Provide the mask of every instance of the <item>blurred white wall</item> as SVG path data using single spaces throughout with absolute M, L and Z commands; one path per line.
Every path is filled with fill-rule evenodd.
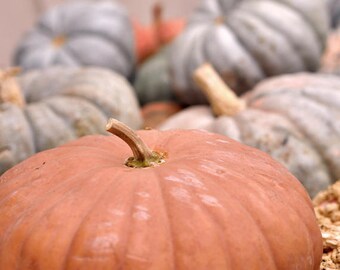
M 13 51 L 24 32 L 30 29 L 38 17 L 43 11 L 56 4 L 63 2 L 63 0 L 0 0 L 0 68 L 6 67 L 10 65 Z M 164 14 L 165 18 L 172 18 L 176 17 L 187 16 L 197 4 L 201 0 L 158 0 L 164 5 Z M 124 4 L 128 9 L 132 17 L 136 18 L 145 23 L 150 21 L 151 8 L 156 1 L 157 0 L 117 0 Z

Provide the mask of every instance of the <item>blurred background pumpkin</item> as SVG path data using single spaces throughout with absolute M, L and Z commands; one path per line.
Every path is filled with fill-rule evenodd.
M 14 50 L 21 39 L 23 34 L 29 30 L 43 13 L 50 8 L 62 3 L 73 1 L 73 0 L 13 0 L 9 1 L 1 1 L 0 6 L 0 32 L 3 37 L 7 37 L 1 40 L 0 61 L 0 67 L 6 67 L 10 65 Z M 151 11 L 155 3 L 161 3 L 163 7 L 163 16 L 165 20 L 176 18 L 184 18 L 188 16 L 200 0 L 174 0 L 170 1 L 166 0 L 143 0 L 142 2 L 139 0 L 116 0 L 125 6 L 131 17 L 142 24 L 148 25 L 152 22 Z
M 108 70 L 100 68 L 85 68 L 81 69 L 68 67 L 54 67 L 47 69 L 28 72 L 16 78 L 12 76 L 13 72 L 9 71 L 0 73 L 0 174 L 12 166 L 37 152 L 52 148 L 79 137 L 91 134 L 105 134 L 105 123 L 109 117 L 113 117 L 135 128 L 140 128 L 142 124 L 142 118 L 134 91 L 123 77 Z
M 255 84 L 269 76 L 302 71 L 315 71 L 319 69 L 320 59 L 324 49 L 329 27 L 329 19 L 325 0 L 307 0 L 293 1 L 287 0 L 277 1 L 221 0 L 204 0 L 189 19 L 188 24 L 184 31 L 176 41 L 171 51 L 170 64 L 173 83 L 177 96 L 183 103 L 190 104 L 206 103 L 206 99 L 201 93 L 194 83 L 191 76 L 195 68 L 206 62 L 210 62 L 226 82 L 239 94 L 251 88 Z
M 242 99 L 237 98 L 212 68 L 208 65 L 204 65 L 195 72 L 202 89 L 207 95 L 212 107 L 201 105 L 192 106 L 171 117 L 159 127 L 163 129 L 201 129 L 225 135 L 246 144 L 257 148 L 269 154 L 284 165 L 301 181 L 312 197 L 340 177 L 340 78 L 331 75 L 311 74 L 304 73 L 280 76 L 268 79 L 260 83 L 252 90 L 244 95 Z

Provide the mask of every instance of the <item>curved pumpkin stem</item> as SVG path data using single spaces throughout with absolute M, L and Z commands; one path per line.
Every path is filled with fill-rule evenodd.
M 3 103 L 11 103 L 16 105 L 22 108 L 23 107 L 25 106 L 25 100 L 23 96 L 20 88 L 17 82 L 14 77 L 21 72 L 21 68 L 15 67 L 7 70 L 1 71 L 0 69 L 0 104 Z
M 232 116 L 243 110 L 245 107 L 245 102 L 234 93 L 225 83 L 215 70 L 210 64 L 204 64 L 196 69 L 193 76 L 194 80 L 208 98 L 210 104 L 215 115 L 219 116 L 223 115 Z
M 125 165 L 129 167 L 140 168 L 150 167 L 155 166 L 164 162 L 164 154 L 153 151 L 144 143 L 137 133 L 121 122 L 115 119 L 110 118 L 106 126 L 106 130 L 111 133 L 117 136 L 128 144 L 132 151 L 134 156 L 127 159 Z
M 158 44 L 160 44 L 162 43 L 161 36 L 163 20 L 163 8 L 160 2 L 156 2 L 153 7 L 153 23 L 157 34 L 157 39 Z

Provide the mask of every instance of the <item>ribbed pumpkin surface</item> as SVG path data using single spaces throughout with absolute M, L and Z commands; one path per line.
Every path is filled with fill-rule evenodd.
M 335 76 L 327 75 L 298 74 L 283 76 L 266 80 L 258 85 L 243 97 L 248 107 L 234 116 L 225 116 L 215 117 L 209 106 L 195 106 L 183 111 L 172 117 L 160 127 L 161 129 L 182 128 L 199 128 L 229 136 L 241 142 L 266 152 L 286 166 L 304 185 L 312 197 L 318 192 L 324 189 L 331 183 L 340 178 L 340 80 Z
M 39 71 L 32 71 L 18 77 L 19 83 L 25 97 L 27 105 L 22 108 L 8 102 L 0 103 L 0 174 L 6 170 L 34 153 L 55 147 L 69 141 L 85 135 L 106 133 L 104 127 L 108 117 L 114 117 L 134 128 L 139 128 L 142 124 L 142 119 L 136 97 L 131 87 L 123 77 L 108 70 L 97 68 L 85 68 L 81 69 L 75 68 L 55 67 Z
M 164 151 L 168 154 L 164 163 L 156 167 L 140 169 L 125 167 L 124 162 L 131 154 L 131 149 L 117 137 L 96 136 L 87 137 L 60 147 L 40 153 L 11 169 L 0 178 L 0 268 L 28 270 L 39 269 L 59 270 L 64 269 L 111 269 L 194 269 L 263 270 L 288 269 L 315 270 L 319 268 L 322 251 L 322 243 L 320 233 L 308 195 L 298 181 L 282 166 L 260 151 L 240 144 L 223 136 L 199 131 L 174 131 L 170 132 L 142 131 L 138 134 L 151 149 Z
M 314 71 L 318 69 L 321 57 L 327 36 L 328 20 L 325 0 L 301 0 L 297 1 L 287 0 L 204 0 L 191 17 L 185 30 L 172 47 L 171 62 L 170 66 L 173 78 L 173 83 L 177 96 L 183 103 L 192 104 L 206 103 L 206 100 L 192 80 L 192 73 L 197 67 L 206 62 L 210 62 L 227 83 L 238 93 L 242 93 L 251 88 L 258 82 L 267 77 L 287 73 L 294 73 L 300 71 Z
M 106 0 L 94 1 L 86 0 L 78 1 L 69 1 L 47 11 L 40 19 L 34 27 L 23 38 L 16 51 L 13 64 L 22 66 L 25 69 L 31 69 L 44 68 L 57 65 L 70 66 L 97 66 L 111 69 L 129 78 L 133 71 L 135 62 L 134 39 L 132 24 L 124 7 L 116 1 Z

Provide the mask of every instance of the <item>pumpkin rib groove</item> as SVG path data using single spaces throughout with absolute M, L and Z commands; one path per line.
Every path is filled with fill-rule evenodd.
M 36 103 L 26 109 L 27 116 L 31 119 L 31 126 L 34 131 L 35 137 L 35 143 L 37 151 L 41 151 L 46 149 L 50 149 L 71 139 L 71 134 L 69 130 L 67 130 L 67 125 L 62 118 L 55 114 L 49 108 L 45 103 Z
M 195 191 L 196 191 L 191 193 L 195 195 L 194 197 L 199 204 L 198 204 L 200 208 L 201 209 L 211 217 L 211 220 L 213 220 L 218 228 L 219 228 L 219 234 L 222 240 L 223 238 L 223 232 L 225 229 L 220 223 L 218 219 L 210 210 L 206 204 L 204 204 L 200 201 L 197 193 L 197 190 L 192 187 L 190 188 Z M 201 175 L 200 179 L 204 179 L 204 177 L 202 177 L 202 174 L 207 172 L 202 172 L 198 169 L 195 169 L 195 174 Z M 221 242 L 222 247 L 223 245 L 223 250 L 228 250 L 227 245 L 229 243 L 223 242 Z M 227 255 L 225 255 L 225 260 L 226 264 L 230 267 L 230 258 L 226 258 Z M 224 194 L 224 196 L 229 196 L 233 200 L 237 202 L 237 201 L 239 201 L 232 197 L 234 196 L 228 194 Z M 245 212 L 249 212 L 240 204 L 238 204 L 241 208 L 245 210 Z M 215 189 L 216 191 L 220 191 L 223 189 L 220 187 Z M 216 187 L 215 183 L 211 182 L 210 184 L 215 186 Z M 212 191 L 211 187 L 208 189 Z M 213 176 L 216 177 L 216 175 Z M 233 267 L 229 268 L 232 269 L 232 268 Z
M 206 28 L 201 31 L 197 33 L 193 36 L 193 41 L 192 39 L 190 49 L 192 53 L 191 55 L 190 53 L 190 59 L 193 58 L 195 59 L 194 55 L 196 58 L 198 53 L 199 55 L 200 53 L 200 60 L 204 62 L 206 58 L 207 60 L 206 54 L 204 49 L 201 55 L 199 50 L 195 48 L 204 48 L 204 39 L 201 37 L 210 30 L 208 29 L 210 28 Z M 195 97 L 203 102 L 202 98 L 200 97 L 201 95 L 200 90 L 196 88 L 192 81 L 189 81 L 189 84 L 195 92 L 191 92 Z M 185 70 L 189 71 L 193 69 L 193 65 L 190 60 L 185 62 L 184 66 L 184 70 Z M 200 36 L 201 33 L 202 36 Z
M 85 101 L 90 104 L 103 114 L 106 118 L 109 117 L 116 117 L 117 112 L 111 112 L 112 115 L 109 114 L 104 108 L 100 107 L 100 105 L 95 102 L 91 101 L 92 100 L 88 97 L 84 96 L 79 96 L 75 94 L 68 94 L 65 96 L 70 96 Z
M 173 260 L 171 261 L 173 262 L 172 269 L 176 270 L 178 266 L 178 262 L 177 257 L 174 250 L 175 242 L 174 235 L 175 235 L 173 227 L 172 220 L 170 217 L 169 210 L 167 206 L 166 199 L 167 195 L 164 190 L 164 185 L 163 181 L 164 177 L 163 176 L 158 170 L 154 170 L 154 174 L 155 174 L 159 177 L 155 177 L 155 181 L 157 184 L 160 194 L 160 198 L 161 198 L 164 211 L 164 215 L 166 216 L 168 223 L 167 221 L 167 226 L 169 233 L 171 245 L 171 252 Z
M 292 93 L 287 91 L 286 89 L 282 89 L 280 90 L 274 90 L 270 92 L 262 93 L 260 93 L 257 95 L 252 96 L 250 99 L 247 99 L 248 106 L 251 107 L 253 102 L 254 103 L 255 103 L 260 99 L 272 96 L 285 95 L 292 95 Z M 330 104 L 323 100 L 318 100 L 316 96 L 312 94 L 307 92 L 308 91 L 308 87 L 307 89 L 303 89 L 302 91 L 296 91 L 296 95 L 304 97 L 312 100 L 315 102 L 328 107 L 331 107 L 339 111 L 340 111 L 340 107 L 337 106 L 337 104 Z
M 70 58 L 72 62 L 76 64 L 77 68 L 78 67 L 82 64 L 79 60 L 81 59 L 77 59 L 77 58 L 74 54 L 69 48 L 68 46 L 64 46 L 62 50 L 65 55 Z M 55 58 L 59 55 L 54 55 L 54 61 L 57 59 Z
M 295 119 L 291 119 L 288 115 L 285 116 L 286 120 L 289 121 L 304 138 L 303 140 L 306 141 L 311 148 L 315 150 L 313 151 L 319 154 L 318 155 L 320 158 L 320 160 L 324 166 L 324 167 L 327 171 L 327 173 L 328 175 L 333 177 L 334 179 L 334 176 L 330 169 L 330 165 L 329 167 L 328 162 L 325 158 L 324 155 L 322 155 L 319 149 L 319 146 L 317 149 L 312 143 L 312 142 L 305 132 L 301 128 L 297 126 L 295 121 L 292 121 Z M 260 111 L 262 111 L 276 114 L 277 115 L 281 115 L 279 111 L 274 110 L 270 109 L 261 108 Z M 295 136 L 293 137 L 297 139 L 300 141 L 303 141 Z
M 71 255 L 70 251 L 76 240 L 81 229 L 84 225 L 88 219 L 91 213 L 95 210 L 98 205 L 102 201 L 105 194 L 112 191 L 110 187 L 114 184 L 116 184 L 116 179 L 119 179 L 119 176 L 123 173 L 121 172 L 113 174 L 107 174 L 110 175 L 114 175 L 114 177 L 110 179 L 110 184 L 107 184 L 107 187 L 103 189 L 103 190 L 97 200 L 93 202 L 93 203 L 90 208 L 86 211 L 86 214 L 82 217 L 81 221 L 77 226 L 77 230 L 76 228 L 75 232 L 71 238 L 70 243 L 69 241 L 69 246 L 65 254 L 67 254 L 66 255 L 62 264 L 63 265 L 62 269 L 67 269 L 68 267 L 67 266 L 70 262 L 70 257 L 72 254 Z M 95 168 L 94 170 L 103 172 L 103 168 L 101 169 Z M 112 170 L 112 167 L 105 167 L 109 169 L 110 170 Z
M 232 28 L 230 24 L 229 24 L 227 28 L 229 28 L 233 34 L 238 44 L 246 54 L 251 60 L 253 64 L 257 67 L 261 75 L 264 77 L 268 76 L 266 71 L 265 70 L 262 65 L 254 55 L 250 52 L 246 42 L 245 42 L 237 35 L 238 31 Z M 265 78 L 261 78 L 263 79 Z M 246 90 L 248 90 L 247 88 Z
M 316 40 L 320 46 L 319 48 L 321 48 L 323 47 L 322 42 L 323 38 L 314 27 L 315 26 L 313 22 L 303 13 L 293 5 L 291 5 L 290 6 L 289 1 L 280 1 L 280 3 L 286 6 L 290 9 L 295 11 L 302 19 L 302 20 L 307 21 L 309 26 L 312 30 L 312 32 L 314 35 Z
M 297 52 L 294 56 L 300 58 L 303 65 L 303 70 L 314 70 L 318 67 L 315 67 L 315 57 L 310 56 L 310 53 L 306 54 L 303 52 L 306 48 L 301 47 L 296 38 L 295 34 L 291 34 L 293 33 L 285 27 L 281 28 L 280 26 L 275 23 L 272 23 L 270 18 L 271 17 L 267 18 L 266 12 L 261 11 L 261 9 L 256 9 L 249 7 L 246 8 L 247 12 L 248 12 L 255 16 L 259 19 L 266 23 L 267 26 L 275 30 L 286 38 L 287 42 L 289 42 L 294 49 L 294 53 Z M 310 24 L 305 22 L 305 20 L 301 20 L 302 17 L 293 9 L 289 8 L 283 3 L 276 1 L 275 3 L 279 8 L 280 4 L 285 11 L 287 9 L 288 14 L 292 15 L 298 18 L 299 23 L 302 23 L 304 27 L 308 28 L 309 32 L 313 37 L 313 42 L 317 42 L 317 48 L 320 54 L 321 49 L 320 44 L 315 40 L 316 36 Z
M 275 35 L 282 37 L 282 40 L 283 38 L 288 45 L 289 43 L 289 48 L 291 49 L 290 53 L 293 54 L 294 54 L 293 57 L 298 58 L 300 61 L 302 65 L 302 69 L 305 70 L 307 67 L 305 60 L 300 54 L 301 53 L 296 53 L 298 50 L 297 46 L 290 40 L 289 36 L 279 29 L 273 24 L 268 23 L 266 19 L 258 14 L 257 13 L 256 11 L 250 9 L 248 10 L 242 9 L 242 13 L 243 12 L 254 17 L 258 20 L 262 22 L 266 27 L 275 33 Z
M 128 250 L 129 244 L 131 240 L 131 233 L 128 233 L 126 237 L 125 236 L 125 241 L 124 248 L 122 252 L 125 256 L 123 258 L 118 268 L 123 270 L 127 260 Z M 135 205 L 136 199 L 136 192 L 137 188 L 135 183 L 133 186 L 133 192 L 131 192 L 132 196 L 132 199 L 129 211 L 130 218 L 131 219 L 126 222 L 130 225 L 128 225 L 128 229 L 126 229 L 127 232 L 131 230 L 132 227 L 133 229 L 132 222 L 129 221 L 132 219 L 133 211 L 133 209 Z M 134 169 L 136 169 L 135 167 Z
M 245 46 L 245 45 L 237 36 L 234 32 L 229 25 L 224 24 L 223 27 L 232 35 L 234 43 L 239 47 L 240 54 L 242 54 L 244 58 L 248 59 L 258 72 L 260 77 L 263 79 L 266 76 L 263 69 L 256 60 L 253 55 L 249 52 Z M 249 79 L 247 80 L 247 75 L 250 71 L 243 71 L 243 69 L 242 65 L 239 65 L 235 64 L 230 68 L 232 69 L 234 68 L 236 72 L 235 76 L 240 78 L 238 79 L 240 80 L 245 79 L 248 81 Z M 205 45 L 205 50 L 209 49 L 207 48 L 211 40 L 209 37 L 209 32 L 207 36 L 205 39 L 206 40 Z M 239 89 L 240 93 L 247 90 L 249 89 L 246 87 L 242 87 L 242 89 Z M 207 58 L 208 62 L 211 62 L 213 65 L 215 61 L 212 60 L 212 59 Z M 252 77 L 254 76 L 253 74 Z
M 50 103 L 46 102 L 44 102 L 44 104 L 46 107 L 47 108 L 57 117 L 55 118 L 59 118 L 65 125 L 66 126 L 71 127 L 68 121 L 59 113 L 58 112 L 58 111 L 53 108 Z M 74 139 L 76 138 L 75 131 L 71 129 L 70 128 L 71 133 L 75 136 Z
M 43 199 L 52 197 L 48 196 L 51 192 L 52 191 L 44 193 L 42 197 L 41 195 L 39 198 L 41 199 L 36 200 L 34 204 L 29 207 L 25 208 L 20 214 L 20 216 L 16 216 L 15 223 L 15 225 L 10 226 L 10 233 L 6 231 L 5 235 L 7 234 L 9 238 L 13 233 L 12 231 L 18 226 L 21 226 L 23 222 L 24 222 L 26 217 L 23 215 L 28 215 L 27 212 L 35 207 L 41 207 L 41 204 L 38 203 L 44 200 Z M 37 218 L 36 217 L 36 221 L 31 224 L 31 229 L 29 230 L 27 235 L 31 235 L 30 234 L 36 227 L 35 225 L 41 221 L 41 216 L 45 215 L 45 212 L 56 206 L 60 201 L 64 199 L 63 195 L 61 198 L 60 198 L 43 212 L 43 213 L 39 212 L 39 214 Z M 78 189 L 79 188 L 76 184 L 72 182 L 75 176 L 74 177 L 70 177 L 68 182 L 74 186 L 74 187 L 75 188 L 68 192 L 73 192 L 73 191 Z M 25 238 L 21 243 L 21 247 L 20 250 L 22 250 L 25 242 L 26 242 Z M 89 170 L 84 172 L 84 174 L 88 174 L 92 169 Z M 67 192 L 63 194 L 66 196 L 69 193 Z M 46 206 L 46 202 L 42 205 Z M 55 176 L 55 175 L 51 177 L 52 178 L 56 177 Z M 22 254 L 22 251 L 19 253 Z M 31 215 L 30 218 L 32 217 Z
M 129 55 L 129 50 L 124 45 L 121 41 L 121 40 L 117 38 L 115 39 L 111 37 L 110 37 L 106 34 L 102 33 L 99 35 L 97 35 L 97 38 L 99 38 L 103 40 L 103 41 L 107 41 L 114 45 L 117 45 L 114 47 L 119 47 L 124 56 L 124 59 L 128 61 L 134 61 L 134 57 L 130 54 Z M 84 30 L 77 30 L 77 33 L 72 34 L 72 38 L 78 37 L 80 36 L 95 35 L 96 33 L 95 31 L 86 29 L 82 29 Z
M 22 171 L 20 175 L 19 173 L 16 178 L 6 182 L 1 182 L 1 185 L 5 187 L 6 187 L 6 189 L 10 188 L 11 189 L 10 185 L 13 185 L 17 179 L 18 178 L 21 177 L 21 174 L 25 174 L 25 171 Z M 16 190 L 26 187 L 26 185 L 30 185 L 34 184 L 35 180 L 38 180 L 38 177 L 33 178 L 35 179 L 29 179 L 25 178 L 26 180 L 26 181 L 23 185 L 22 183 L 18 189 Z M 67 163 L 66 162 L 66 161 L 75 157 L 60 158 L 62 157 L 58 156 L 59 160 L 58 163 L 63 162 Z M 2 194 L 0 189 L 0 194 L 3 200 L 4 199 L 9 195 L 9 193 L 6 195 Z M 48 162 L 50 163 L 55 164 L 58 162 L 56 162 L 52 160 Z M 52 152 L 53 150 L 54 149 L 49 150 Z M 0 205 L 2 202 L 4 201 L 0 201 Z M 63 147 L 65 146 L 61 146 L 59 147 Z M 103 151 L 102 151 L 103 153 L 105 152 Z M 47 151 L 49 151 L 48 149 Z M 4 190 L 3 188 L 2 190 Z M 12 192 L 11 190 L 10 192 Z M 5 177 L 5 174 L 4 175 Z
M 240 203 L 236 203 L 251 217 L 251 219 L 256 226 L 260 232 L 260 234 L 267 244 L 268 250 L 266 251 L 272 254 L 271 258 L 273 258 L 275 267 L 276 268 L 272 270 L 278 269 L 278 264 L 273 255 L 272 250 L 273 250 L 271 242 L 265 237 L 265 234 L 260 225 L 258 221 L 254 216 L 251 211 L 248 211 L 248 209 Z M 264 185 L 262 182 L 252 182 L 252 185 L 247 184 L 245 180 L 241 178 L 237 181 L 245 182 L 242 188 L 248 189 L 248 194 L 258 194 L 258 190 L 262 190 L 267 188 L 269 184 L 266 180 Z M 300 214 L 296 211 L 294 207 L 285 200 L 280 193 L 276 194 L 280 199 L 280 200 L 285 201 L 285 206 L 290 208 L 290 212 L 294 212 L 295 215 L 303 226 L 307 235 L 311 235 L 314 233 L 309 230 L 304 218 L 300 218 Z M 306 198 L 305 194 L 301 194 L 295 193 L 295 197 L 300 200 L 303 200 L 304 203 L 311 204 Z M 240 201 L 231 193 L 225 193 L 236 202 Z M 216 189 L 217 193 L 218 191 L 225 190 L 225 186 L 223 185 Z M 215 182 L 210 182 L 211 185 L 217 186 Z M 253 188 L 254 185 L 259 188 Z M 198 172 L 203 173 L 202 171 L 198 170 Z M 314 250 L 312 250 L 313 256 L 314 254 Z M 262 175 L 265 176 L 267 179 L 267 175 Z M 204 173 L 210 173 L 205 171 Z M 309 243 L 310 241 L 309 237 L 308 239 Z M 211 188 L 208 189 L 211 190 Z M 313 263 L 314 266 L 314 260 Z
M 51 111 L 52 111 L 62 119 L 67 125 L 70 129 L 69 129 L 72 133 L 76 139 L 77 138 L 80 137 L 78 133 L 78 128 L 76 127 L 77 119 L 69 117 L 67 117 L 66 112 L 64 113 L 60 112 L 55 108 L 53 103 L 46 102 L 45 104 L 49 107 Z M 90 103 L 87 99 L 86 101 L 87 106 L 91 107 L 97 114 L 102 116 L 104 118 L 108 117 L 99 109 L 99 108 L 92 103 Z M 79 103 L 80 99 L 81 101 L 85 101 L 85 100 L 77 98 Z M 81 120 L 81 117 L 79 117 L 79 120 Z M 70 97 L 65 97 L 68 98 Z
M 40 21 L 36 26 L 37 28 L 38 31 L 39 29 L 39 34 L 41 34 L 47 38 L 47 39 L 51 39 L 51 37 L 53 37 L 54 33 L 53 35 L 53 30 L 45 23 Z
M 244 35 L 237 29 L 238 28 L 240 21 L 246 30 L 249 22 L 255 21 L 260 24 L 261 28 L 269 31 L 271 35 L 274 35 L 279 38 L 286 41 L 288 39 L 280 32 L 279 32 L 274 28 L 268 24 L 260 17 L 243 9 L 238 11 L 240 13 L 238 17 L 234 18 L 233 23 L 230 23 L 230 27 L 233 31 L 240 41 L 242 41 L 248 52 L 255 58 L 257 62 L 260 66 L 266 76 L 271 76 L 282 73 L 285 71 L 287 65 L 290 66 L 293 64 L 285 61 L 284 66 L 278 68 L 277 65 L 278 63 L 273 62 L 273 57 L 269 56 L 266 51 L 260 51 L 258 48 L 254 47 L 249 43 L 244 40 Z M 262 36 L 255 32 L 253 34 L 248 28 L 248 33 L 252 33 L 253 37 L 258 38 Z M 290 45 L 290 40 L 288 40 L 291 53 L 295 53 L 293 49 Z M 237 19 L 237 23 L 234 22 L 235 19 Z M 257 41 L 261 43 L 263 41 L 259 40 Z M 278 59 L 278 56 L 274 57 Z M 255 28 L 256 26 L 251 25 Z M 282 61 L 282 58 L 279 60 Z
M 27 126 L 28 126 L 32 135 L 32 141 L 33 151 L 36 152 L 38 151 L 37 146 L 38 145 L 37 138 L 37 134 L 32 125 L 33 125 L 33 121 L 30 116 L 29 116 L 27 111 L 25 107 L 22 111 L 24 113 L 22 113 L 28 124 Z
M 309 142 L 309 143 L 316 151 L 319 155 L 324 161 L 324 162 L 327 167 L 329 173 L 333 179 L 338 178 L 331 169 L 335 165 L 330 158 L 326 154 L 328 150 L 323 148 L 327 147 L 321 142 L 320 144 L 320 137 L 313 135 L 319 133 L 315 132 L 312 132 L 312 129 L 302 122 L 297 120 L 301 120 L 301 118 L 299 119 L 299 116 L 295 117 L 297 114 L 290 111 L 286 111 L 287 108 L 282 108 L 276 107 L 274 108 L 270 108 L 274 111 L 276 111 L 279 113 L 283 113 L 296 127 L 298 131 L 305 136 L 305 140 Z M 337 134 L 338 132 L 337 127 L 329 120 L 332 118 L 324 119 L 327 117 L 320 116 L 321 114 L 315 115 L 311 114 L 311 119 L 320 119 L 320 123 L 325 123 L 324 128 L 325 130 L 325 125 L 331 134 Z M 313 106 L 319 107 L 323 109 L 318 103 L 308 99 L 300 96 L 298 101 L 303 101 L 305 105 L 301 105 L 304 109 L 302 110 L 306 111 L 308 109 L 306 104 L 310 104 Z M 294 108 L 293 104 L 296 102 L 296 98 L 292 100 L 288 100 L 288 104 Z M 282 103 L 286 95 L 283 95 L 280 99 Z M 305 119 L 309 114 L 305 114 Z M 333 139 L 336 137 L 334 135 Z M 328 110 L 324 112 L 328 112 Z
M 238 199 L 231 194 L 227 193 L 223 196 L 228 196 L 231 200 L 235 201 L 238 206 L 246 213 L 251 217 L 250 219 L 255 226 L 256 229 L 260 232 L 259 234 L 266 244 L 266 251 L 272 255 L 269 257 L 273 259 L 273 266 L 276 268 L 271 268 L 271 270 L 275 270 L 279 267 L 277 267 L 277 263 L 273 254 L 272 249 L 273 251 L 272 245 L 269 241 L 264 235 L 265 235 L 263 230 L 251 212 L 244 206 L 240 203 Z M 222 186 L 217 187 L 216 183 L 214 182 L 210 182 L 210 185 L 215 185 L 213 186 L 216 187 L 216 194 L 222 190 L 226 191 L 224 185 Z M 207 207 L 205 205 L 206 212 L 211 216 L 213 216 Z M 249 188 L 251 187 L 245 183 L 245 186 L 252 191 L 255 189 L 251 188 Z M 202 173 L 199 169 L 197 172 Z M 217 222 L 215 223 L 219 224 L 218 220 L 216 220 Z M 241 181 L 243 180 L 241 179 L 237 179 Z M 210 173 L 208 172 L 203 172 L 206 173 Z M 208 189 L 211 190 L 211 187 Z M 196 192 L 195 195 L 197 195 Z
M 51 213 L 55 208 L 59 206 L 59 204 L 63 202 L 64 200 L 75 192 L 76 192 L 82 189 L 81 183 L 79 186 L 79 182 L 84 183 L 81 178 L 77 181 L 73 181 L 81 176 L 79 174 L 72 177 L 71 176 L 73 182 L 69 183 L 74 186 L 74 188 L 70 190 L 67 189 L 65 193 L 61 196 L 61 198 L 57 200 L 54 204 L 47 208 L 41 216 L 37 218 L 35 223 L 31 225 L 31 230 L 29 230 L 29 234 L 27 236 L 22 242 L 21 254 L 25 253 L 24 252 L 25 246 L 33 232 L 39 229 L 39 225 L 36 224 L 41 221 L 40 219 L 46 215 Z M 95 172 L 101 169 L 106 169 L 111 168 L 107 166 L 103 166 L 99 168 L 92 168 L 80 174 L 82 175 L 86 175 L 86 176 L 90 175 L 90 171 L 91 173 L 92 171 L 95 176 Z M 62 189 L 60 185 L 58 189 Z M 20 270 L 21 268 L 16 269 Z

